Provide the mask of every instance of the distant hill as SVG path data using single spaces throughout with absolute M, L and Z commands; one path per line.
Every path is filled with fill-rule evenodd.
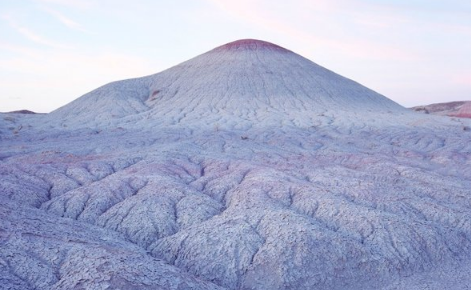
M 15 111 L 7 112 L 9 114 L 38 114 L 34 112 L 33 111 L 25 110 L 24 110 L 19 110 Z
M 445 116 L 465 118 L 471 118 L 471 101 L 457 101 L 455 102 L 439 103 L 422 106 L 417 106 L 410 109 L 418 112 L 422 112 L 428 114 L 432 114 Z

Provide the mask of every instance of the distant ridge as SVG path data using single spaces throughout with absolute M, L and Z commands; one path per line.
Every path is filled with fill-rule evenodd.
M 29 110 L 19 110 L 15 111 L 7 112 L 9 114 L 38 114 L 34 112 Z
M 464 118 L 471 118 L 471 101 L 455 101 L 457 102 L 438 103 L 422 106 L 417 106 L 410 109 L 418 112 L 422 112 L 428 114 L 432 114 L 446 116 Z

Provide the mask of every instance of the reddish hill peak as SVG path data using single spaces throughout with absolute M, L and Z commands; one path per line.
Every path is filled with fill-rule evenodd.
M 272 50 L 283 52 L 289 52 L 289 50 L 275 44 L 269 42 L 253 39 L 243 39 L 225 44 L 214 49 L 213 51 L 222 51 L 245 50 L 261 50 L 265 49 L 268 50 Z

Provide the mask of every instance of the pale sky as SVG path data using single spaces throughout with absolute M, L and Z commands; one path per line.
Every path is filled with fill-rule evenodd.
M 49 112 L 108 82 L 156 73 L 225 43 L 244 38 L 254 38 L 275 43 L 293 51 L 333 71 L 358 82 L 405 106 L 460 100 L 471 100 L 471 0 L 265 0 L 133 0 L 0 0 L 0 112 L 25 109 L 41 112 Z

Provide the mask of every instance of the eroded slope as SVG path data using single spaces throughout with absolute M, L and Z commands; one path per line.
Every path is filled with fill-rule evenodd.
M 471 252 L 471 204 L 470 137 L 457 126 L 448 129 L 391 127 L 380 129 L 351 129 L 328 126 L 309 129 L 291 127 L 282 132 L 277 129 L 238 131 L 209 130 L 196 132 L 191 130 L 130 132 L 119 131 L 62 133 L 42 144 L 41 137 L 32 137 L 22 154 L 13 154 L 3 159 L 0 167 L 3 177 L 0 184 L 4 198 L 39 209 L 51 217 L 55 216 L 72 224 L 75 219 L 82 228 L 86 224 L 117 233 L 130 242 L 149 259 L 157 258 L 195 276 L 229 289 L 291 289 L 377 287 L 402 275 L 411 275 L 468 259 Z M 1 145 L 8 149 L 25 143 L 14 137 Z M 31 276 L 23 275 L 21 280 L 38 285 Z M 57 279 L 46 282 L 53 286 L 62 280 Z M 9 264 L 17 259 L 10 255 Z M 97 234 L 88 234 L 93 241 Z M 15 243 L 26 243 L 15 238 Z

